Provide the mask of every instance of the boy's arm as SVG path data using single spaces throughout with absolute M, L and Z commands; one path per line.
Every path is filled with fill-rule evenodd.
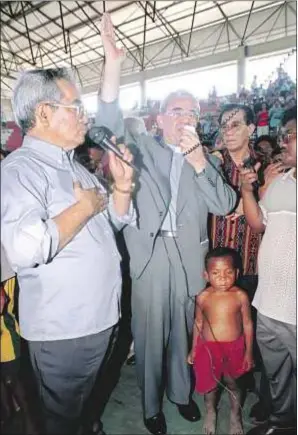
M 242 318 L 243 329 L 245 341 L 245 346 L 246 348 L 244 364 L 246 365 L 245 369 L 250 370 L 253 366 L 253 323 L 251 317 L 251 308 L 249 299 L 247 295 L 244 291 L 240 291 L 241 312 Z
M 204 320 L 202 310 L 202 303 L 204 299 L 204 295 L 205 291 L 203 293 L 197 296 L 196 297 L 195 316 L 193 330 L 192 348 L 190 353 L 188 359 L 189 364 L 193 364 L 195 355 L 195 351 L 197 343 L 197 340 L 203 329 L 203 322 Z

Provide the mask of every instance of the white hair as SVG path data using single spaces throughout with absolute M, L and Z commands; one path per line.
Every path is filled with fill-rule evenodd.
M 165 113 L 167 109 L 169 104 L 173 99 L 180 98 L 188 98 L 193 100 L 199 111 L 199 104 L 197 98 L 189 92 L 184 90 L 176 90 L 178 91 L 171 92 L 162 102 L 160 107 L 160 111 L 161 113 Z
M 57 80 L 62 79 L 74 83 L 72 75 L 64 68 L 60 68 L 56 69 L 36 69 L 23 72 L 18 79 L 13 93 L 12 104 L 14 114 L 16 122 L 24 134 L 35 125 L 35 111 L 38 104 L 45 101 L 60 102 L 62 95 L 60 90 L 57 84 Z

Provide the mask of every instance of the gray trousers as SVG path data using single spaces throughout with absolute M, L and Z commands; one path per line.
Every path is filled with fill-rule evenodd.
M 37 381 L 44 414 L 45 433 L 53 435 L 56 434 L 76 434 L 80 424 L 80 419 L 84 403 L 91 391 L 96 379 L 97 374 L 105 356 L 113 329 L 112 327 L 106 330 L 97 334 L 79 338 L 54 341 L 31 341 L 28 343 L 31 360 Z
M 187 296 L 187 290 L 186 279 L 175 243 L 172 238 L 164 238 L 158 237 L 155 244 L 153 256 L 141 277 L 137 279 L 132 278 L 132 332 L 135 344 L 136 366 L 138 382 L 142 392 L 142 403 L 145 418 L 149 418 L 160 412 L 164 387 L 165 385 L 168 398 L 173 402 L 179 404 L 188 404 L 191 392 L 190 368 L 187 362 L 187 357 L 189 350 L 189 339 L 192 329 L 194 317 L 194 300 Z
M 257 340 L 260 350 L 269 382 L 272 403 L 271 404 L 271 410 L 270 421 L 277 424 L 290 422 L 296 418 L 296 401 L 297 397 L 296 384 L 297 379 L 296 326 L 271 319 L 258 313 L 257 322 Z

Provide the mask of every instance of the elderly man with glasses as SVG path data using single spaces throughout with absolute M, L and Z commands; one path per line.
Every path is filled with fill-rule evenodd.
M 24 134 L 23 146 L 1 163 L 2 177 L 1 208 L 2 242 L 13 270 L 17 273 L 20 285 L 19 314 L 21 335 L 29 342 L 29 350 L 43 405 L 45 428 L 46 434 L 74 434 L 78 432 L 82 407 L 94 384 L 96 376 L 104 358 L 115 326 L 119 318 L 121 283 L 120 258 L 116 245 L 113 230 L 134 223 L 135 216 L 131 201 L 133 170 L 113 154 L 109 155 L 110 171 L 114 179 L 114 188 L 109 197 L 99 181 L 74 159 L 74 149 L 84 142 L 87 126 L 87 119 L 78 90 L 71 76 L 63 69 L 39 69 L 23 73 L 16 84 L 13 96 L 13 106 L 16 119 Z M 111 91 L 111 83 L 119 77 L 110 73 L 120 61 L 122 54 L 110 51 L 108 31 L 103 28 L 102 37 L 106 55 L 105 75 L 102 89 L 99 119 L 114 131 L 115 125 L 109 122 L 109 112 L 116 103 L 117 94 Z M 133 160 L 130 151 L 123 146 L 123 156 L 126 161 Z
M 215 214 L 227 214 L 236 204 L 236 195 L 233 189 L 225 183 L 219 168 L 220 161 L 214 157 L 206 158 L 195 130 L 198 118 L 198 103 L 190 93 L 182 91 L 171 93 L 163 103 L 157 120 L 158 126 L 163 132 L 163 139 L 159 142 L 149 135 L 135 134 L 134 143 L 129 142 L 133 151 L 135 164 L 140 168 L 134 198 L 138 216 L 136 227 L 124 228 L 124 235 L 130 259 L 130 272 L 132 280 L 132 330 L 135 346 L 137 375 L 142 394 L 142 400 L 145 427 L 153 434 L 165 434 L 167 429 L 162 407 L 163 390 L 165 385 L 168 398 L 178 406 L 178 410 L 183 417 L 192 422 L 196 421 L 201 417 L 197 406 L 191 397 L 191 368 L 186 364 L 194 318 L 195 296 L 203 290 L 206 284 L 203 278 L 204 259 L 209 247 L 207 231 L 207 216 L 209 211 Z M 115 110 L 113 118 L 117 125 L 123 129 L 120 133 L 125 134 L 119 113 Z

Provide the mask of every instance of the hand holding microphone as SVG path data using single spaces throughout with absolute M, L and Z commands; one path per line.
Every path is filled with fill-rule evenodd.
M 186 125 L 181 136 L 179 146 L 182 151 L 185 158 L 188 162 L 194 168 L 196 172 L 201 172 L 205 168 L 206 164 L 206 159 L 204 153 L 204 151 L 199 138 L 195 130 L 195 126 Z
M 117 189 L 116 190 L 125 192 L 130 190 L 132 186 L 133 182 L 134 168 L 126 163 L 132 163 L 133 157 L 128 148 L 123 145 L 119 145 L 119 149 L 123 157 L 120 159 L 114 152 L 110 151 L 108 152 L 109 156 L 109 168 L 114 180 L 115 185 Z
M 118 192 L 127 193 L 132 191 L 133 187 L 133 179 L 134 171 L 139 172 L 138 168 L 136 168 L 132 162 L 134 158 L 128 148 L 123 145 L 116 146 L 116 138 L 108 128 L 103 126 L 101 127 L 94 127 L 89 130 L 88 135 L 94 144 L 107 151 L 109 158 L 109 168 L 114 180 L 114 187 Z

